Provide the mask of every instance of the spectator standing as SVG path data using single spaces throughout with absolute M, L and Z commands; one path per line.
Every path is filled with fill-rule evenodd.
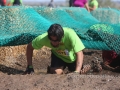
M 54 2 L 54 0 L 51 0 L 49 4 L 48 3 L 48 7 L 55 7 Z
M 69 6 L 72 7 L 73 5 L 74 0 L 69 0 Z
M 98 8 L 98 1 L 96 0 L 90 0 L 89 3 L 89 10 L 92 11 Z
M 10 3 L 9 1 L 8 6 L 17 6 L 22 5 L 22 0 L 10 0 Z
M 88 4 L 88 1 L 86 0 L 74 0 L 73 6 L 78 7 L 84 8 L 84 6 L 87 10 L 88 11 L 90 12 Z
M 0 0 L 0 6 L 5 6 L 6 4 L 6 0 Z

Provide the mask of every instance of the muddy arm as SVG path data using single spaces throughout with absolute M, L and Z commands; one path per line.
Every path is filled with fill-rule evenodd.
M 27 60 L 27 65 L 32 65 L 32 60 L 33 52 L 34 48 L 32 47 L 32 43 L 29 43 L 27 46 L 26 54 Z

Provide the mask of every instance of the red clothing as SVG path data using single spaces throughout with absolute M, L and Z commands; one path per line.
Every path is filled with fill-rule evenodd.
M 118 55 L 117 55 L 115 51 L 109 51 L 106 50 L 102 51 L 102 56 L 103 60 L 108 61 L 110 63 L 116 58 L 117 58 Z
M 4 6 L 6 4 L 6 0 L 3 0 Z
M 0 0 L 0 4 L 1 6 L 5 6 L 6 4 L 6 0 Z

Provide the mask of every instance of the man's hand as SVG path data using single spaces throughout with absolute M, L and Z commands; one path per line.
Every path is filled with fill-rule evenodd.
M 34 70 L 32 66 L 28 65 L 25 72 L 24 71 L 23 75 L 28 74 L 33 74 L 34 72 Z
M 91 70 L 91 65 L 89 64 L 85 64 L 87 65 L 83 65 L 82 70 L 81 68 L 80 74 L 85 74 Z
M 73 72 L 79 74 L 81 73 L 77 71 L 76 71 Z

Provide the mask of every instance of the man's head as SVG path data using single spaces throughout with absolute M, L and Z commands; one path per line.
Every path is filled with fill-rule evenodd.
M 53 46 L 54 47 L 58 47 L 62 38 L 64 34 L 63 27 L 62 29 L 61 25 L 57 24 L 52 24 L 48 30 L 48 38 L 50 39 L 52 47 Z

